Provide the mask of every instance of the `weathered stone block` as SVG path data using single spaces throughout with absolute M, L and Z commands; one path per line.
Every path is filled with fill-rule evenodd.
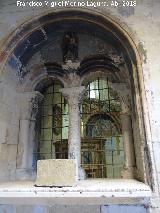
M 140 205 L 129 205 L 131 206 L 123 205 L 107 205 L 105 206 L 101 206 L 101 213 L 113 213 L 111 212 L 118 213 L 116 212 L 123 213 L 121 212 L 125 213 L 129 213 L 127 212 L 134 213 L 147 213 L 147 209 L 144 206 Z
M 0 122 L 0 144 L 5 144 L 7 141 L 7 123 L 5 122 Z
M 100 206 L 92 205 L 94 206 L 90 205 L 86 206 L 87 205 L 77 205 L 79 206 L 75 205 L 52 205 L 54 206 L 50 207 L 50 209 L 49 213 L 60 213 L 58 212 L 63 213 L 91 213 L 89 212 L 96 213 L 100 213 Z
M 21 212 L 26 213 L 49 213 L 49 207 L 47 206 L 40 206 L 42 205 L 33 206 L 27 205 L 29 206 L 26 205 L 22 206 L 24 205 L 21 206 L 17 205 L 16 208 L 16 213 L 23 213 Z
M 39 160 L 37 166 L 37 175 L 36 186 L 72 186 L 76 184 L 77 174 L 76 166 L 76 162 L 74 160 L 66 159 L 51 159 L 47 160 Z

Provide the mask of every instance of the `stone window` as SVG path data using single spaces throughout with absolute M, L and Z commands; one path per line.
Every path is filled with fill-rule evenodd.
M 130 37 L 110 19 L 85 12 L 81 13 L 73 10 L 73 16 L 69 13 L 63 12 L 57 15 L 46 16 L 42 28 L 41 21 L 32 25 L 34 30 L 24 32 L 24 40 L 15 46 L 14 54 L 8 57 L 7 65 L 10 69 L 10 74 L 18 78 L 15 82 L 15 96 L 17 113 L 15 113 L 17 129 L 17 138 L 12 138 L 12 132 L 8 134 L 8 130 L 4 128 L 4 134 L 3 142 L 5 139 L 5 135 L 10 135 L 8 140 L 17 144 L 16 164 L 14 170 L 16 175 L 15 179 L 22 179 L 26 173 L 25 179 L 29 179 L 36 175 L 35 170 L 37 160 L 41 159 L 60 158 L 76 159 L 79 171 L 84 169 L 88 178 L 135 178 L 148 183 L 147 174 L 150 178 L 149 162 L 144 160 L 147 156 L 143 115 L 143 106 L 141 98 L 141 91 L 139 83 L 139 70 L 140 58 L 138 58 L 137 48 L 132 43 Z M 95 140 L 95 147 L 90 147 L 93 142 Z M 96 151 L 101 156 L 100 158 L 95 155 Z M 33 42 L 33 49 L 28 45 Z M 17 108 L 18 100 L 21 104 Z M 33 27 L 40 23 L 36 28 Z M 35 36 L 38 40 L 34 40 Z
M 97 77 L 94 80 L 86 81 L 83 86 L 78 87 L 64 88 L 61 82 L 57 80 L 52 80 L 50 84 L 41 91 L 44 97 L 37 118 L 36 127 L 37 143 L 35 148 L 33 164 L 34 164 L 35 169 L 37 160 L 46 159 L 76 159 L 80 168 L 85 171 L 86 178 L 132 178 L 133 176 L 135 164 L 131 122 L 131 118 L 128 111 L 124 112 L 125 107 L 120 94 L 120 90 L 121 84 L 115 85 L 111 83 L 107 77 L 103 78 Z

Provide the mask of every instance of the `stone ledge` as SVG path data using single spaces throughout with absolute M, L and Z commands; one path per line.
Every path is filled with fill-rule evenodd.
M 45 205 L 50 203 L 61 204 L 65 204 L 69 203 L 73 205 L 85 204 L 89 205 L 98 204 L 102 205 L 107 203 L 108 204 L 140 204 L 148 202 L 151 196 L 151 191 L 149 187 L 143 183 L 135 180 L 122 180 L 94 179 L 89 180 L 85 180 L 77 182 L 77 185 L 73 187 L 34 187 L 35 182 L 12 182 L 0 184 L 0 203 L 7 204 L 17 204 L 15 203 L 33 204 L 40 203 Z

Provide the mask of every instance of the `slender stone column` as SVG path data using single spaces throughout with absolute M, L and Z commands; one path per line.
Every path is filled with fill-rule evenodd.
M 68 158 L 71 159 L 75 159 L 78 167 L 78 173 L 79 179 L 84 179 L 84 172 L 82 168 L 81 167 L 81 144 L 80 125 L 80 121 L 79 104 L 85 90 L 85 87 L 80 86 L 82 87 L 77 87 L 67 88 L 61 89 L 62 94 L 66 97 L 68 101 L 69 111 L 69 127 L 68 146 Z
M 17 178 L 20 179 L 30 179 L 32 175 L 33 170 L 32 166 L 33 160 L 33 154 L 35 135 L 35 125 L 36 117 L 38 110 L 39 103 L 42 101 L 43 97 L 39 92 L 30 92 L 32 93 L 27 93 L 21 94 L 21 104 L 22 102 L 21 109 L 21 117 L 20 122 L 19 139 L 18 152 L 17 161 Z
M 122 172 L 122 177 L 124 178 L 128 178 L 130 179 L 135 177 L 136 175 L 136 171 L 135 154 L 134 150 L 133 133 L 132 129 L 131 112 L 131 105 L 130 101 L 131 97 L 130 91 L 131 90 L 127 89 L 127 85 L 123 83 L 110 83 L 110 85 L 109 85 L 112 89 L 116 91 L 119 96 L 121 103 L 122 110 L 121 115 L 122 133 L 124 143 L 125 161 L 124 169 Z
M 134 149 L 133 136 L 132 131 L 131 118 L 130 114 L 125 112 L 121 114 L 121 115 L 122 133 L 124 142 L 125 158 L 125 164 L 123 174 L 122 173 L 123 178 L 134 178 L 135 174 L 135 156 Z

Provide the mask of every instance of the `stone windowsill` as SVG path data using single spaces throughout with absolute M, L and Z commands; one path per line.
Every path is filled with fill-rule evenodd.
M 73 187 L 35 187 L 33 182 L 18 182 L 0 183 L 0 204 L 32 204 L 41 203 L 42 205 L 49 204 L 68 204 L 66 203 L 75 204 L 126 204 L 124 203 L 131 204 L 142 204 L 146 203 L 151 195 L 151 191 L 149 187 L 143 183 L 135 180 L 120 180 L 98 179 L 92 179 L 88 180 L 79 181 L 77 185 Z

